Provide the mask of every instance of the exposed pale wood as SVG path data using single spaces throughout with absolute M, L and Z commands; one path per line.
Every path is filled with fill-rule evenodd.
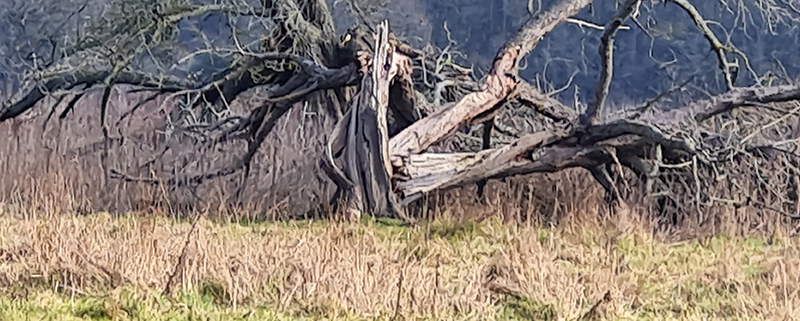
M 397 187 L 407 202 L 429 192 L 475 183 L 485 179 L 499 178 L 538 172 L 552 172 L 571 167 L 595 168 L 613 161 L 605 149 L 609 146 L 603 142 L 626 136 L 634 136 L 640 139 L 621 142 L 617 148 L 638 148 L 641 140 L 690 155 L 697 153 L 694 141 L 683 137 L 674 137 L 656 127 L 643 122 L 624 120 L 617 120 L 612 122 L 593 126 L 566 135 L 562 135 L 546 131 L 526 135 L 508 145 L 475 153 L 457 153 L 447 154 L 427 153 L 410 155 L 402 158 L 401 174 L 408 179 L 397 183 Z
M 402 56 L 396 53 L 389 41 L 388 23 L 384 22 L 378 26 L 374 44 L 376 51 L 371 60 L 363 60 L 366 73 L 361 84 L 361 89 L 346 117 L 337 124 L 326 148 L 326 152 L 322 164 L 328 175 L 336 182 L 339 189 L 337 193 L 346 197 L 345 219 L 356 220 L 363 214 L 382 216 L 398 216 L 405 217 L 392 191 L 391 177 L 393 173 L 392 166 L 389 160 L 388 145 L 389 134 L 387 117 L 389 105 L 390 85 L 398 70 L 397 57 Z M 335 162 L 342 155 L 344 165 L 340 168 Z
M 667 112 L 648 114 L 641 120 L 618 119 L 602 124 L 592 125 L 582 130 L 563 135 L 547 132 L 541 132 L 527 135 L 508 145 L 475 153 L 424 153 L 400 157 L 401 173 L 406 179 L 396 184 L 399 192 L 404 196 L 407 203 L 427 193 L 475 183 L 487 178 L 498 178 L 538 172 L 552 172 L 571 167 L 583 167 L 591 170 L 614 198 L 618 195 L 601 165 L 610 164 L 615 160 L 606 152 L 608 147 L 613 146 L 618 150 L 620 163 L 631 168 L 640 176 L 652 175 L 648 166 L 640 159 L 646 155 L 639 153 L 648 146 L 653 147 L 660 146 L 674 155 L 683 154 L 687 160 L 700 153 L 698 142 L 680 131 L 673 132 L 688 122 L 701 121 L 741 106 L 800 100 L 800 87 L 790 86 L 780 86 L 765 88 L 738 88 L 731 92 Z M 631 139 L 611 142 L 625 137 L 635 137 Z
M 475 153 L 450 153 L 446 154 L 428 153 L 408 155 L 403 167 L 403 174 L 412 178 L 412 180 L 398 183 L 398 187 L 407 197 L 414 194 L 427 192 L 450 185 L 457 185 L 473 183 L 509 169 L 530 162 L 529 153 L 547 143 L 554 141 L 557 137 L 546 131 L 522 136 L 517 142 L 494 149 L 490 149 Z
M 492 179 L 537 172 L 554 172 L 568 167 L 585 166 L 598 163 L 602 156 L 602 150 L 596 146 L 588 148 L 554 145 L 562 138 L 547 131 L 526 135 L 512 144 L 476 153 L 461 153 L 445 154 L 427 153 L 411 155 L 406 158 L 405 173 L 413 179 L 396 183 L 397 189 L 405 197 L 404 204 L 427 193 L 475 183 L 486 178 Z
M 496 54 L 492 68 L 482 84 L 482 90 L 468 95 L 452 107 L 443 109 L 411 125 L 390 140 L 390 151 L 393 156 L 401 156 L 422 152 L 433 144 L 451 135 L 461 127 L 469 123 L 476 117 L 490 110 L 515 90 L 518 81 L 517 76 L 519 59 L 526 55 L 543 37 L 557 26 L 592 2 L 592 0 L 564 0 L 549 10 L 540 12 L 533 16 L 523 25 L 514 38 L 510 39 Z
M 373 61 L 372 76 L 373 80 L 371 93 L 373 100 L 369 106 L 376 110 L 378 131 L 380 146 L 380 157 L 383 162 L 383 169 L 387 178 L 392 176 L 392 168 L 389 156 L 388 143 L 389 138 L 388 119 L 388 114 L 390 90 L 390 86 L 399 69 L 398 63 L 395 59 L 403 56 L 394 54 L 395 47 L 389 43 L 389 28 L 388 21 L 385 22 L 379 26 L 376 42 L 376 54 Z M 407 59 L 402 62 L 408 63 Z

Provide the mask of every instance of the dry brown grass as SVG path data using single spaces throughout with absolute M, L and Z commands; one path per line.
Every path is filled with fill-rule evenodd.
M 184 177 L 216 170 L 236 161 L 246 148 L 243 142 L 222 145 L 209 149 L 196 148 L 174 133 L 168 139 L 163 131 L 164 117 L 159 111 L 163 98 L 148 103 L 117 125 L 117 119 L 147 95 L 125 93 L 126 88 L 117 87 L 109 103 L 108 120 L 111 142 L 107 168 L 102 168 L 101 157 L 103 137 L 100 124 L 98 104 L 102 92 L 93 92 L 84 97 L 63 122 L 58 119 L 71 97 L 64 100 L 48 124 L 43 126 L 54 100 L 49 99 L 21 117 L 0 123 L 0 136 L 9 137 L 0 141 L 0 199 L 17 198 L 29 199 L 53 192 L 80 200 L 79 204 L 65 204 L 64 208 L 75 206 L 74 210 L 80 212 L 108 211 L 118 213 L 162 206 L 173 210 L 174 214 L 202 203 L 216 207 L 237 204 L 259 218 L 302 217 L 312 214 L 332 195 L 332 184 L 317 166 L 322 144 L 333 122 L 320 112 L 300 103 L 280 120 L 255 157 L 244 193 L 237 199 L 232 196 L 241 183 L 241 175 L 234 175 L 213 181 L 194 189 L 172 189 L 111 179 L 107 175 L 112 169 L 137 177 L 165 179 L 174 176 Z M 243 95 L 231 104 L 231 110 L 244 114 L 258 106 L 261 99 L 257 91 Z M 168 144 L 171 148 L 149 166 L 142 166 L 161 153 Z
M 224 309 L 266 309 L 314 318 L 354 316 L 362 318 L 389 318 L 396 314 L 408 318 L 459 319 L 494 319 L 532 314 L 542 318 L 569 320 L 582 316 L 609 291 L 611 300 L 599 308 L 603 317 L 617 319 L 756 319 L 791 320 L 800 313 L 800 242 L 778 235 L 771 238 L 751 239 L 720 236 L 699 241 L 675 243 L 657 241 L 627 214 L 607 223 L 584 221 L 552 230 L 504 223 L 492 219 L 480 224 L 446 217 L 417 228 L 405 228 L 369 221 L 349 225 L 310 221 L 251 225 L 219 224 L 201 217 L 189 242 L 185 266 L 179 270 L 180 288 L 190 293 L 214 283 L 224 290 L 217 303 Z M 30 293 L 37 293 L 36 283 L 79 298 L 103 296 L 110 288 L 122 286 L 145 293 L 163 290 L 183 248 L 192 223 L 151 215 L 116 218 L 104 213 L 85 216 L 51 215 L 26 220 L 6 212 L 0 219 L 0 281 L 7 294 L 15 285 L 28 284 Z

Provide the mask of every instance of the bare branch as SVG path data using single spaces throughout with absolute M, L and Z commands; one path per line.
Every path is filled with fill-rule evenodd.
M 556 121 L 565 122 L 571 124 L 577 120 L 577 114 L 575 110 L 563 104 L 557 100 L 542 93 L 534 88 L 528 82 L 521 82 L 518 86 L 516 91 L 513 96 L 521 103 L 532 108 L 541 114 Z
M 738 88 L 727 93 L 704 100 L 697 101 L 684 108 L 680 108 L 665 112 L 655 114 L 651 112 L 646 119 L 657 124 L 662 124 L 667 122 L 680 120 L 686 118 L 690 118 L 696 121 L 701 122 L 723 113 L 729 112 L 739 107 L 757 104 L 765 104 L 792 101 L 800 99 L 800 86 L 777 86 L 773 87 L 764 87 Z
M 617 32 L 624 22 L 637 10 L 641 3 L 641 0 L 628 0 L 607 25 L 603 34 L 598 51 L 602 58 L 601 65 L 600 78 L 595 88 L 595 95 L 589 103 L 586 111 L 580 118 L 580 125 L 585 127 L 592 123 L 595 118 L 601 112 L 609 91 L 613 73 L 614 55 L 613 57 L 614 39 Z
M 113 70 L 104 70 L 106 71 L 85 72 L 79 71 L 63 74 L 56 77 L 38 82 L 32 83 L 27 86 L 27 92 L 20 97 L 14 98 L 0 107 L 0 122 L 13 118 L 31 109 L 34 105 L 47 96 L 46 93 L 53 92 L 60 90 L 69 90 L 77 86 L 91 84 L 99 83 L 108 78 L 113 74 Z M 163 86 L 186 87 L 193 87 L 192 85 L 180 80 L 166 80 L 162 81 L 151 79 L 146 75 L 140 73 L 128 72 L 119 72 L 109 81 L 118 84 L 129 84 L 151 88 L 162 88 Z
M 667 0 L 675 3 L 687 12 L 709 43 L 716 54 L 719 61 L 719 67 L 723 73 L 727 89 L 731 91 L 734 87 L 733 80 L 731 73 L 731 68 L 734 67 L 738 68 L 737 64 L 729 63 L 726 58 L 726 48 L 718 39 L 714 33 L 709 27 L 706 21 L 694 6 L 687 0 Z
M 480 115 L 486 113 L 503 100 L 515 90 L 518 82 L 517 76 L 519 60 L 529 52 L 543 37 L 557 26 L 589 4 L 593 0 L 564 0 L 548 11 L 543 11 L 531 17 L 521 28 L 514 37 L 506 42 L 495 57 L 492 69 L 482 84 L 482 90 L 468 95 L 452 107 L 443 109 L 415 123 L 391 139 L 390 144 L 390 152 L 394 155 L 405 155 L 422 152 L 431 145 L 451 135 L 459 128 L 465 125 Z

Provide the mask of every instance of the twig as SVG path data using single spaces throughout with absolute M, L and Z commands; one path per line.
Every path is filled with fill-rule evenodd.
M 568 18 L 565 22 L 571 23 L 577 25 L 581 27 L 586 27 L 598 30 L 605 30 L 604 26 L 597 25 L 593 23 L 578 19 L 574 18 Z M 631 28 L 627 26 L 622 26 L 618 29 L 623 30 L 628 30 Z
M 761 127 L 756 131 L 749 134 L 741 140 L 741 144 L 744 144 L 758 134 L 773 126 L 777 125 L 777 124 L 786 120 L 790 117 L 796 115 L 800 112 L 800 107 L 798 107 L 793 110 L 780 117 L 765 125 Z
M 575 110 L 563 104 L 556 99 L 542 93 L 526 82 L 521 82 L 517 87 L 516 92 L 512 95 L 521 103 L 534 109 L 539 113 L 546 117 L 553 119 L 554 121 L 571 123 L 575 121 L 577 117 L 577 114 Z
M 159 92 L 152 94 L 145 99 L 140 101 L 130 109 L 121 115 L 117 121 L 116 120 L 115 126 L 119 126 L 119 125 L 123 120 L 129 116 L 133 115 L 133 113 L 141 107 L 149 102 L 150 102 L 156 99 L 160 94 Z
M 401 308 L 400 304 L 403 285 L 404 277 L 404 271 L 405 270 L 401 269 L 399 278 L 397 286 L 398 290 L 396 298 L 394 316 L 390 319 L 393 321 L 397 319 L 400 315 L 400 308 Z
M 679 85 L 673 86 L 668 90 L 662 92 L 657 96 L 647 100 L 644 104 L 633 109 L 634 114 L 630 116 L 629 119 L 637 119 L 645 112 L 651 108 L 654 104 L 667 95 L 672 93 L 676 91 L 684 89 L 687 84 L 693 80 L 696 74 L 694 74 Z

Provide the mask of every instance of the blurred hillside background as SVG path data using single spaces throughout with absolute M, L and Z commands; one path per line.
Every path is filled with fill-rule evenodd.
M 644 1 L 638 20 L 649 34 L 643 33 L 632 21 L 625 24 L 632 29 L 620 31 L 616 44 L 617 71 L 612 82 L 611 101 L 621 104 L 637 103 L 646 100 L 695 75 L 687 93 L 693 98 L 719 93 L 725 85 L 716 67 L 717 61 L 708 44 L 686 13 L 677 6 L 660 0 Z M 389 20 L 394 31 L 419 48 L 429 43 L 441 48 L 452 46 L 457 61 L 473 66 L 478 77 L 486 72 L 495 53 L 505 40 L 509 39 L 530 14 L 553 5 L 557 0 L 407 0 L 399 1 L 379 0 L 363 1 L 373 8 L 375 18 Z M 756 76 L 767 82 L 775 82 L 797 74 L 800 69 L 800 58 L 796 52 L 800 37 L 797 23 L 800 19 L 800 2 L 793 0 L 765 0 L 761 1 L 713 0 L 693 3 L 723 41 L 732 43 L 747 55 L 754 75 L 746 69 L 741 58 L 742 70 L 735 85 L 746 86 L 757 84 Z M 30 7 L 27 0 L 3 0 L 0 15 L 0 79 L 4 85 L 0 91 L 6 95 L 18 85 L 21 75 L 33 68 L 33 51 L 44 64 L 53 47 L 51 41 L 68 43 L 80 36 L 81 19 L 65 19 L 74 15 L 83 16 L 87 21 L 97 14 L 108 14 L 108 0 L 59 1 L 43 6 Z M 573 23 L 567 23 L 560 26 L 544 39 L 527 59 L 523 77 L 562 90 L 559 97 L 566 102 L 585 102 L 590 94 L 599 68 L 597 49 L 602 31 Z M 210 14 L 182 24 L 178 38 L 184 48 L 175 48 L 173 55 L 180 59 L 180 52 L 204 46 L 205 39 L 216 45 L 230 40 L 230 30 L 225 19 L 219 15 Z M 575 18 L 597 25 L 604 25 L 617 9 L 618 1 L 597 1 Z M 352 18 L 348 15 L 346 1 L 330 0 L 330 4 L 339 34 L 351 26 Z M 184 68 L 194 71 L 203 68 L 208 72 L 218 68 L 220 63 L 209 57 L 203 56 Z M 244 39 L 256 37 L 266 26 L 252 22 L 247 27 L 251 32 L 238 35 Z M 76 15 L 75 8 L 84 7 L 84 11 Z

